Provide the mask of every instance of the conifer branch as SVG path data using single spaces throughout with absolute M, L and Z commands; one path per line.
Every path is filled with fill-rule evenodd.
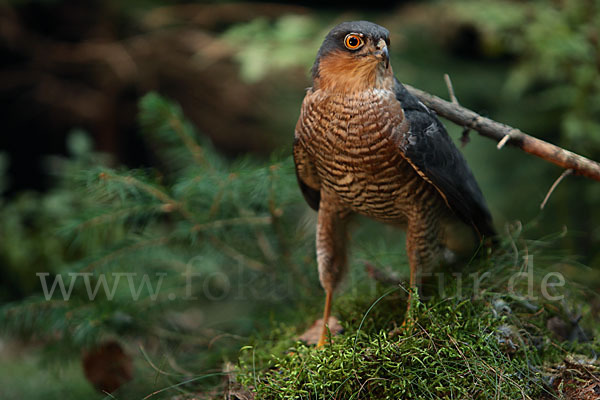
M 124 254 L 129 253 L 127 252 L 138 250 L 146 247 L 163 245 L 169 242 L 169 238 L 165 237 L 160 237 L 158 238 L 154 238 L 142 241 L 136 242 L 128 246 L 123 247 L 113 251 L 99 259 L 87 265 L 82 271 L 88 271 L 96 269 L 98 267 L 118 258 Z
M 228 245 L 215 237 L 210 237 L 211 241 L 215 247 L 220 249 L 227 255 L 233 259 L 241 263 L 246 265 L 252 269 L 256 271 L 264 271 L 268 269 L 266 264 L 259 261 L 253 259 L 240 252 L 236 249 Z
M 214 197 L 213 202 L 210 208 L 208 214 L 210 218 L 216 215 L 220 207 L 221 203 L 223 197 L 226 192 L 227 187 L 226 183 L 232 182 L 234 176 L 231 173 L 226 180 L 222 180 L 219 184 L 219 189 Z
M 298 278 L 304 285 L 308 286 L 308 281 L 306 277 L 306 274 L 302 273 L 301 269 L 296 262 L 291 256 L 292 252 L 290 248 L 291 246 L 285 232 L 281 219 L 283 213 L 282 209 L 277 207 L 275 199 L 276 197 L 276 172 L 280 169 L 280 165 L 275 164 L 269 167 L 269 187 L 268 206 L 273 222 L 273 228 L 277 236 L 280 247 L 280 254 L 285 265 L 288 265 L 294 276 Z
M 192 232 L 197 232 L 210 229 L 216 229 L 224 227 L 243 225 L 267 225 L 271 224 L 273 220 L 271 216 L 257 216 L 255 217 L 242 217 L 219 220 L 217 220 L 201 224 L 197 224 L 192 227 Z
M 171 197 L 166 193 L 150 185 L 139 180 L 132 176 L 123 176 L 115 175 L 104 172 L 100 174 L 100 179 L 111 180 L 133 186 L 145 192 L 154 197 L 163 203 L 162 211 L 169 212 L 176 210 L 180 212 L 185 218 L 193 222 L 195 220 L 193 215 L 179 202 Z
M 127 218 L 139 212 L 155 210 L 157 205 L 148 206 L 144 205 L 135 205 L 130 207 L 124 208 L 114 211 L 107 212 L 84 220 L 76 225 L 72 229 L 75 231 L 81 231 L 103 224 L 114 223 L 121 219 Z M 162 206 L 158 210 L 165 212 Z
M 208 166 L 208 162 L 206 161 L 202 147 L 191 137 L 186 133 L 183 125 L 181 120 L 174 115 L 169 122 L 170 126 L 180 139 L 188 150 L 189 150 L 193 157 L 199 165 L 206 167 Z
M 459 125 L 475 130 L 481 135 L 497 141 L 501 145 L 508 144 L 519 148 L 526 152 L 534 155 L 563 168 L 573 170 L 573 174 L 581 175 L 594 180 L 600 181 L 600 163 L 526 134 L 520 130 L 479 115 L 473 111 L 454 103 L 445 100 L 409 85 L 405 85 L 409 92 L 416 96 L 427 106 L 443 117 Z

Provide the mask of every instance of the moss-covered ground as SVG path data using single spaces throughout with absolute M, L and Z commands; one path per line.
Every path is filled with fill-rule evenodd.
M 241 349 L 236 378 L 248 395 L 262 399 L 518 399 L 563 398 L 552 388 L 557 376 L 555 367 L 566 359 L 576 360 L 587 368 L 594 368 L 590 361 L 600 349 L 597 326 L 590 315 L 585 293 L 568 283 L 562 284 L 551 258 L 539 261 L 534 271 L 532 257 L 513 251 L 511 243 L 488 257 L 472 263 L 458 274 L 441 275 L 431 291 L 437 293 L 428 298 L 414 299 L 407 325 L 397 329 L 405 317 L 407 291 L 403 285 L 378 284 L 376 295 L 343 295 L 336 300 L 334 310 L 344 329 L 342 333 L 330 338 L 330 343 L 319 349 L 296 340 L 303 327 L 280 326 Z M 574 310 L 586 316 L 575 324 Z

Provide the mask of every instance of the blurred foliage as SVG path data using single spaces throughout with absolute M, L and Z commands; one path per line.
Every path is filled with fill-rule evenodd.
M 0 263 L 3 267 L 0 271 L 5 289 L 0 296 L 0 300 L 7 300 L 24 296 L 39 291 L 39 284 L 35 274 L 42 269 L 54 272 L 67 263 L 82 256 L 84 252 L 96 250 L 103 246 L 103 241 L 88 242 L 84 248 L 76 245 L 68 246 L 65 238 L 56 234 L 63 224 L 78 213 L 94 205 L 78 194 L 77 183 L 70 180 L 58 179 L 58 176 L 76 176 L 82 169 L 98 163 L 107 163 L 109 158 L 104 155 L 93 155 L 90 150 L 92 145 L 88 136 L 80 130 L 74 130 L 68 135 L 69 160 L 59 157 L 48 157 L 45 162 L 48 171 L 53 171 L 57 184 L 54 189 L 44 194 L 32 191 L 24 192 L 11 199 L 0 197 Z M 9 164 L 9 157 L 0 157 L 0 187 L 3 182 L 2 168 Z
M 327 33 L 309 16 L 291 15 L 284 15 L 273 23 L 263 18 L 258 18 L 244 24 L 235 25 L 226 32 L 223 37 L 238 47 L 234 58 L 240 63 L 240 73 L 247 82 L 254 82 L 267 77 L 275 70 L 280 70 L 288 68 L 307 65 L 314 61 L 314 57 L 322 40 L 322 36 Z
M 509 75 L 505 89 L 516 98 L 525 94 L 533 97 L 542 111 L 552 113 L 553 119 L 559 123 L 562 137 L 561 143 L 578 152 L 597 158 L 600 153 L 600 3 L 596 0 L 566 0 L 553 2 L 547 1 L 518 2 L 512 1 L 454 1 L 447 7 L 463 21 L 473 24 L 482 33 L 482 47 L 487 54 L 494 56 L 505 52 L 516 57 L 516 62 Z
M 14 235 L 1 242 L 11 256 L 23 260 L 8 260 L 14 265 L 29 266 L 15 282 L 27 280 L 45 292 L 25 300 L 6 304 L 1 308 L 0 325 L 3 334 L 43 342 L 50 361 L 59 353 L 61 362 L 78 355 L 79 351 L 115 337 L 145 346 L 159 346 L 151 356 L 162 356 L 180 346 L 187 349 L 176 361 L 180 367 L 201 372 L 214 368 L 231 349 L 226 345 L 222 351 L 213 343 L 220 335 L 237 341 L 260 326 L 266 327 L 271 314 L 318 290 L 316 274 L 306 277 L 305 269 L 315 270 L 313 260 L 304 256 L 311 253 L 311 232 L 298 225 L 298 212 L 302 205 L 290 156 L 263 166 L 246 157 L 231 163 L 218 155 L 208 143 L 200 143 L 194 128 L 183 116 L 180 108 L 155 94 L 149 94 L 141 100 L 140 124 L 147 138 L 155 144 L 166 167 L 160 171 L 111 169 L 89 150 L 89 142 L 79 130 L 70 135 L 69 145 L 76 155 L 72 160 L 62 160 L 61 189 L 38 199 L 17 199 L 2 210 L 8 214 L 1 227 Z M 19 231 L 24 213 L 34 221 L 38 237 Z M 154 383 L 168 385 L 191 377 L 173 371 Z M 148 384 L 151 373 L 121 393 L 126 398 Z M 80 250 L 74 262 L 60 256 L 66 248 Z M 152 364 L 142 363 L 142 369 L 151 369 Z M 141 351 L 134 346 L 128 350 L 134 354 Z

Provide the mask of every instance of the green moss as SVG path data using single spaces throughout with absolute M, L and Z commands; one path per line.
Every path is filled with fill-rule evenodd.
M 427 301 L 414 300 L 411 320 L 398 335 L 389 335 L 403 319 L 406 305 L 406 291 L 401 288 L 379 287 L 377 295 L 344 295 L 336 301 L 335 314 L 340 316 L 344 331 L 321 350 L 294 340 L 299 329 L 284 326 L 273 330 L 270 339 L 257 339 L 253 344 L 242 349 L 238 366 L 238 381 L 262 399 L 353 399 L 357 398 L 386 399 L 408 398 L 433 399 L 475 398 L 479 399 L 502 398 L 539 398 L 542 392 L 549 392 L 544 383 L 544 366 L 557 363 L 569 352 L 592 354 L 597 345 L 555 341 L 546 327 L 546 320 L 564 312 L 565 299 L 551 305 L 536 287 L 545 274 L 541 269 L 534 275 L 532 296 L 524 298 L 519 295 L 530 288 L 516 288 L 512 292 L 505 290 L 520 268 L 509 266 L 510 253 L 500 252 L 493 259 L 479 262 L 463 271 L 463 276 L 470 276 L 458 285 L 456 275 L 442 281 L 447 297 L 436 295 Z M 476 280 L 478 269 L 489 273 L 485 279 Z

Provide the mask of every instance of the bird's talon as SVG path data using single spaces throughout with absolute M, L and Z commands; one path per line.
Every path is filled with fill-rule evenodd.
M 408 332 L 412 329 L 413 323 L 414 322 L 412 318 L 406 317 L 405 318 L 401 325 L 399 326 L 395 326 L 392 330 L 388 332 L 388 338 L 393 338 L 397 336 L 399 336 Z

